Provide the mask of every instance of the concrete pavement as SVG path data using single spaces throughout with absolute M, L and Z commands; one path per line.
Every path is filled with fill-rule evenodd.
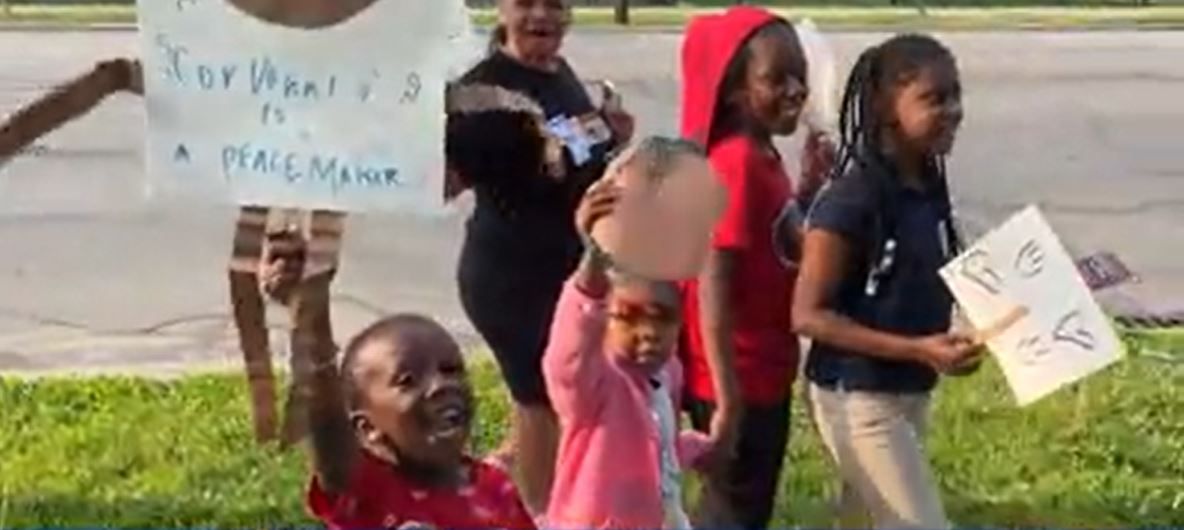
M 158 203 L 144 199 L 145 177 L 142 167 L 143 107 L 133 96 L 118 96 L 89 116 L 42 140 L 42 149 L 0 169 L 0 369 L 8 374 L 82 370 L 164 374 L 234 365 L 238 356 L 228 313 L 225 267 L 234 209 Z M 1030 202 L 1040 203 L 1072 251 L 1116 250 L 1144 280 L 1103 297 L 1112 308 L 1184 310 L 1184 162 L 1179 125 L 1184 124 L 1184 62 L 1184 32 L 1091 32 L 1087 33 L 961 33 L 944 36 L 963 66 L 968 119 L 950 168 L 961 215 L 981 230 Z M 449 218 L 426 219 L 386 215 L 351 218 L 334 312 L 339 336 L 344 339 L 379 314 L 410 309 L 436 315 L 472 346 L 478 343 L 457 304 L 452 278 L 465 212 L 463 204 Z M 586 33 L 574 35 L 567 52 L 582 76 L 616 80 L 644 132 L 674 133 L 677 123 L 677 33 Z M 137 52 L 134 32 L 0 32 L 0 114 L 7 113 L 48 87 L 86 69 L 95 59 Z M 845 64 L 883 34 L 835 34 L 834 38 Z M 276 311 L 274 345 L 283 353 L 282 315 Z

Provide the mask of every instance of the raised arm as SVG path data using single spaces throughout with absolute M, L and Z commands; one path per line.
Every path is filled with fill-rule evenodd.
M 32 103 L 13 114 L 0 128 L 0 160 L 10 158 L 42 136 L 56 129 L 62 125 L 87 113 L 110 94 L 121 90 L 142 93 L 142 72 L 138 61 L 121 58 L 97 63 L 89 72 L 61 85 Z
M 559 416 L 583 415 L 591 409 L 600 395 L 597 390 L 605 361 L 602 350 L 607 323 L 605 300 L 609 290 L 606 258 L 593 248 L 587 251 L 575 274 L 565 287 L 556 308 L 548 346 L 543 361 L 548 390 Z M 582 233 L 588 234 L 596 221 L 610 213 L 619 199 L 620 191 L 610 180 L 604 179 L 597 182 L 589 189 L 577 212 L 577 225 Z
M 321 489 L 330 494 L 342 492 L 347 488 L 358 451 L 358 443 L 349 417 L 343 380 L 336 361 L 336 347 L 332 335 L 329 310 L 330 296 L 329 284 L 333 276 L 331 272 L 316 275 L 300 282 L 292 294 L 291 304 L 301 322 L 297 322 L 292 346 L 296 361 L 294 383 L 307 404 L 314 466 Z M 270 265 L 282 271 L 288 270 L 282 262 Z

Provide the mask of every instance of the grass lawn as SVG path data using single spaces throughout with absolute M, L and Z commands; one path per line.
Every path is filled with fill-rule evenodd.
M 791 18 L 810 17 L 824 28 L 845 29 L 913 29 L 952 30 L 1041 28 L 1048 29 L 1125 28 L 1184 28 L 1184 6 L 1179 5 L 1136 8 L 1111 6 L 1081 7 L 978 7 L 932 8 L 925 17 L 912 7 L 883 7 L 882 3 L 875 7 L 845 6 L 840 7 L 812 6 L 775 7 Z M 0 13 L 0 23 L 71 26 L 75 25 L 134 22 L 135 15 L 132 5 L 12 5 L 10 14 Z M 682 27 L 689 17 L 702 9 L 685 7 L 639 7 L 631 10 L 633 26 L 638 27 Z M 578 8 L 576 12 L 576 23 L 583 26 L 612 26 L 612 10 L 607 8 Z M 489 24 L 495 16 L 489 9 L 473 9 L 474 20 L 481 24 Z
M 304 454 L 254 446 L 249 430 L 244 385 L 237 375 L 209 375 L 164 382 L 138 379 L 0 380 L 0 528 L 105 526 L 129 528 L 286 527 L 310 524 L 302 508 L 302 490 L 307 478 Z M 1175 361 L 1136 354 L 1109 371 L 1026 409 L 1016 409 L 998 371 L 992 365 L 977 376 L 946 382 L 937 399 L 931 448 L 949 512 L 958 524 L 973 526 L 1119 527 L 1184 526 L 1184 334 L 1134 341 L 1136 351 L 1144 346 L 1175 356 Z M 774 527 L 828 525 L 827 497 L 833 489 L 832 473 L 801 407 L 796 409 L 793 440 Z M 489 362 L 476 361 L 473 370 L 481 408 L 475 442 L 477 452 L 492 446 L 506 427 L 507 403 L 496 373 Z

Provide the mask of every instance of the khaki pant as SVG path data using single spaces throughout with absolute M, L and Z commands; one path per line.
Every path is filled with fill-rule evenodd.
M 929 402 L 929 394 L 891 394 L 855 391 L 829 390 L 810 384 L 809 399 L 816 424 L 822 439 L 837 464 L 843 483 L 843 492 L 840 499 L 840 517 L 844 523 L 868 514 L 877 528 L 900 529 L 943 529 L 949 526 L 923 447 Z

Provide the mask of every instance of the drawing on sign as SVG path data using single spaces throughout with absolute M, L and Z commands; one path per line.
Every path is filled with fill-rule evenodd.
M 149 172 L 155 188 L 253 205 L 336 210 L 416 210 L 434 213 L 443 211 L 445 80 L 469 46 L 456 40 L 471 33 L 463 0 L 435 0 L 431 2 L 298 0 L 140 0 L 138 8 L 145 48 L 145 86 L 149 112 Z M 349 19 L 349 32 L 323 30 Z M 269 24 L 242 23 L 255 17 Z
M 1034 334 L 1020 339 L 1016 344 L 1015 349 L 1022 363 L 1028 366 L 1038 365 L 1046 357 L 1052 352 L 1051 348 L 1043 335 L 1039 334 Z
M 1029 240 L 1021 246 L 1014 263 L 1014 268 L 1022 277 L 1030 279 L 1038 275 L 1043 271 L 1045 258 L 1043 248 L 1034 240 Z
M 984 249 L 974 249 L 963 258 L 960 269 L 961 275 L 992 295 L 998 295 L 1002 288 L 1002 280 L 990 263 L 990 256 Z
M 1096 339 L 1094 335 L 1086 326 L 1080 311 L 1074 310 L 1062 317 L 1057 324 L 1053 336 L 1055 341 L 1066 342 L 1077 346 L 1083 349 L 1091 351 L 1095 349 L 1096 345 Z

